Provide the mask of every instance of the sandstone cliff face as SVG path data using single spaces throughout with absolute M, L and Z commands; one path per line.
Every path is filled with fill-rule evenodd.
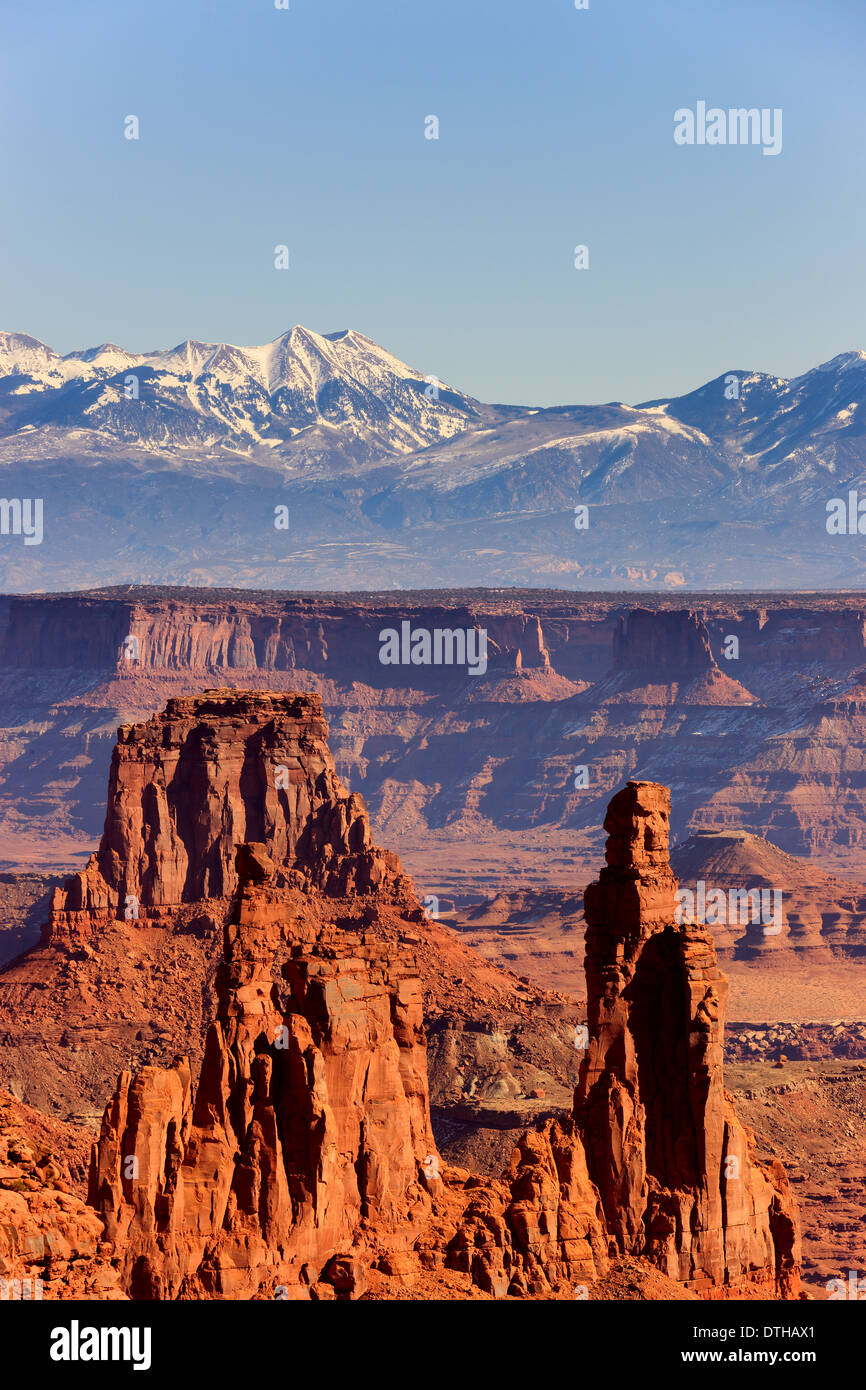
M 757 704 L 754 695 L 728 673 L 720 670 L 714 654 L 710 632 L 704 620 L 694 611 L 656 612 L 637 608 L 620 618 L 613 636 L 613 664 L 609 679 L 600 683 L 598 692 L 606 702 L 621 700 L 654 706 L 674 703 L 695 706 L 732 706 Z
M 862 790 L 866 751 L 862 684 L 855 678 L 866 664 L 863 601 L 856 595 L 697 597 L 643 594 L 638 606 L 619 597 L 554 591 L 336 596 L 126 588 L 101 594 L 20 596 L 0 600 L 0 665 L 6 712 L 0 734 L 0 858 L 63 869 L 99 837 L 105 784 L 117 723 L 141 720 L 167 700 L 215 685 L 320 691 L 331 728 L 331 747 L 343 778 L 364 794 L 381 842 L 394 845 L 399 833 L 403 860 L 422 882 L 433 872 L 425 851 L 429 829 L 448 834 L 457 855 L 468 834 L 494 840 L 512 828 L 595 835 L 611 793 L 631 777 L 672 779 L 682 790 L 673 809 L 678 839 L 688 828 L 747 829 L 859 881 L 866 830 Z M 483 625 L 488 631 L 489 673 L 470 682 L 457 668 L 381 666 L 378 632 L 406 618 L 415 627 Z M 564 887 L 561 847 L 549 845 L 546 869 Z M 526 720 L 526 700 L 553 702 L 543 717 Z M 584 764 L 590 771 L 589 786 L 573 790 L 574 767 Z M 128 635 L 139 642 L 135 660 L 122 655 Z M 479 873 L 467 886 L 477 897 L 488 890 Z M 730 637 L 739 643 L 737 657 L 727 660 Z M 475 861 L 461 864 L 465 882 Z
M 780 1165 L 764 1171 L 752 1158 L 749 1134 L 738 1121 L 723 1083 L 722 1046 L 727 982 L 718 968 L 711 934 L 700 926 L 673 923 L 676 882 L 668 862 L 669 792 L 656 784 L 632 782 L 612 799 L 607 816 L 607 865 L 585 894 L 589 1047 L 582 1068 L 575 1109 L 585 1137 L 589 1171 L 599 1188 L 608 1225 L 623 1253 L 643 1253 L 667 1274 L 706 1295 L 721 1295 L 748 1286 L 793 1297 L 798 1291 L 799 1250 L 794 1206 Z
M 643 668 L 658 681 L 666 672 L 697 675 L 710 670 L 715 663 L 706 626 L 695 613 L 687 611 L 658 613 L 637 608 L 619 619 L 614 633 L 613 646 L 613 669 Z
M 203 671 L 280 673 L 298 670 L 329 675 L 334 679 L 363 677 L 391 684 L 402 675 L 410 683 L 425 676 L 419 668 L 383 670 L 378 658 L 380 629 L 410 617 L 414 627 L 470 627 L 483 623 L 488 632 L 489 665 L 502 671 L 550 666 L 539 617 L 506 606 L 482 613 L 474 604 L 430 601 L 403 605 L 391 599 L 374 607 L 363 597 L 356 604 L 327 599 L 287 599 L 281 595 L 238 591 L 227 601 L 214 600 L 213 592 L 202 591 L 193 611 L 183 599 L 162 599 L 156 590 L 151 600 L 66 595 L 32 599 L 27 596 L 0 598 L 0 667 L 22 670 L 52 670 L 84 667 L 127 675 L 133 672 Z M 126 654 L 125 639 L 134 638 L 134 657 Z
M 124 1251 L 124 1278 L 132 1298 L 334 1296 L 334 1280 L 357 1292 L 358 1254 L 407 1245 L 430 1208 L 426 1173 L 439 1166 L 430 1125 L 420 987 L 412 962 L 348 932 L 318 931 L 287 900 L 250 876 L 241 886 L 234 920 L 227 928 L 217 1017 L 209 1032 L 199 1082 L 192 1087 L 187 1060 L 121 1077 L 105 1117 L 91 1172 L 90 1199 L 104 1217 L 107 1235 Z M 262 845 L 250 857 L 258 877 L 270 880 L 273 868 Z M 285 942 L 291 954 L 278 975 L 274 961 Z M 317 1286 L 329 1282 L 330 1296 Z
M 214 690 L 200 697 L 169 700 L 164 713 L 145 724 L 120 728 L 111 766 L 107 817 L 99 850 L 65 890 L 57 890 L 52 900 L 50 934 L 74 933 L 96 920 L 160 915 L 160 909 L 205 899 L 231 896 L 236 886 L 234 845 L 248 840 L 263 843 L 285 871 L 296 871 L 329 892 L 368 891 L 400 876 L 399 860 L 374 848 L 363 798 L 346 792 L 336 775 L 319 696 Z

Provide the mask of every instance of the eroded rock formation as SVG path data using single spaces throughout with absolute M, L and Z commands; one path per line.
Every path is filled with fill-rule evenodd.
M 589 1045 L 575 1101 L 592 1177 L 598 1185 L 609 1229 L 623 1253 L 642 1253 L 670 1276 L 708 1295 L 750 1285 L 789 1297 L 798 1291 L 798 1243 L 795 1208 L 781 1166 L 763 1169 L 752 1158 L 751 1137 L 737 1119 L 723 1080 L 722 1047 L 727 982 L 717 965 L 712 938 L 705 926 L 674 923 L 675 880 L 668 861 L 670 792 L 656 783 L 632 782 L 612 799 L 604 825 L 608 833 L 605 869 L 585 893 Z
M 227 929 L 217 1017 L 209 1032 L 198 1086 L 192 1087 L 187 1059 L 177 1059 L 171 1069 L 149 1067 L 134 1078 L 124 1072 L 106 1114 L 91 1173 L 90 1199 L 105 1218 L 107 1234 L 123 1249 L 125 1281 L 133 1297 L 243 1297 L 319 1288 L 335 1256 L 352 1290 L 360 1267 L 352 1248 L 356 1240 L 370 1258 L 379 1247 L 405 1247 L 430 1209 L 425 1172 L 438 1163 L 430 1125 L 420 988 L 412 959 L 348 931 L 318 930 L 297 900 L 266 888 L 274 869 L 263 846 L 242 846 L 238 856 L 242 877 L 236 910 Z M 282 946 L 289 950 L 281 970 L 276 967 Z
M 121 1074 L 104 1116 L 89 1181 L 93 1287 L 119 1288 L 133 1298 L 284 1298 L 431 1297 L 575 1297 L 575 1286 L 596 1287 L 621 1260 L 642 1262 L 688 1296 L 797 1296 L 797 1217 L 779 1165 L 761 1167 L 724 1091 L 721 1056 L 725 986 L 707 930 L 674 924 L 674 879 L 668 862 L 668 792 L 656 784 L 632 783 L 610 803 L 606 868 L 587 894 L 588 1050 L 573 1108 L 522 1135 L 501 1178 L 481 1177 L 443 1161 L 432 1134 L 418 949 L 448 949 L 441 927 L 435 935 L 395 857 L 374 848 L 361 798 L 348 795 L 335 776 L 317 697 L 221 691 L 170 702 L 164 715 L 122 732 L 113 763 L 106 830 L 98 854 L 54 901 L 49 940 L 89 972 L 132 896 L 141 918 L 124 921 L 126 940 L 219 920 L 223 936 L 214 1011 L 199 1070 L 187 1057 Z M 478 976 L 492 1011 L 509 1003 Z M 293 775 L 272 786 L 273 765 Z
M 236 888 L 235 845 L 247 841 L 261 842 L 284 870 L 298 872 L 329 893 L 367 892 L 400 874 L 399 860 L 387 852 L 374 849 L 365 805 L 359 794 L 347 794 L 336 776 L 319 695 L 213 690 L 201 696 L 169 700 L 164 713 L 143 724 L 120 727 L 110 770 L 107 817 L 100 847 L 83 871 L 52 895 L 50 933 L 70 934 L 116 917 L 159 919 L 164 909 L 188 902 L 229 896 Z

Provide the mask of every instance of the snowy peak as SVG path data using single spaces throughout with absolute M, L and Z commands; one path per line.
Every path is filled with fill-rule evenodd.
M 109 342 L 60 355 L 42 341 L 21 333 L 0 332 L 0 376 L 52 370 L 60 376 L 81 375 L 88 365 L 95 370 L 110 371 L 136 364 L 197 379 L 209 373 L 227 379 L 253 376 L 271 389 L 296 381 L 299 376 L 311 379 L 328 375 L 358 372 L 370 378 L 379 371 L 409 380 L 430 380 L 361 333 L 348 328 L 320 335 L 298 324 L 265 345 L 244 347 L 225 342 L 209 343 L 188 339 L 170 348 L 136 354 Z
M 59 355 L 39 340 L 25 334 L 12 332 L 0 332 L 0 376 L 13 375 L 29 375 L 35 372 L 43 372 L 51 368 L 54 363 L 60 361 Z
M 298 325 L 265 346 L 241 350 L 249 361 L 257 364 L 266 374 L 269 389 L 306 384 L 316 386 L 338 377 L 349 377 L 372 389 L 389 377 L 412 382 L 432 380 L 400 360 L 369 338 L 350 328 L 322 335 Z
M 112 343 L 103 343 L 95 347 L 73 351 L 66 355 L 64 361 L 71 361 L 79 360 L 83 362 L 107 366 L 118 360 L 127 361 L 134 360 L 132 356 L 116 344 Z
M 866 352 L 858 350 L 853 350 L 836 355 L 826 362 L 819 365 L 814 371 L 822 373 L 840 373 L 854 368 L 863 367 L 866 362 Z M 806 373 L 807 377 L 813 373 Z
M 350 471 L 355 464 L 411 455 L 419 484 L 435 462 L 424 451 L 472 434 L 472 456 L 484 456 L 493 439 L 483 426 L 509 422 L 501 441 L 506 455 L 519 437 L 513 465 L 539 467 L 546 460 L 598 456 L 590 488 L 646 491 L 662 458 L 670 474 L 673 453 L 691 448 L 714 459 L 705 466 L 720 485 L 734 470 L 777 465 L 818 445 L 841 466 L 866 430 L 866 351 L 847 351 L 791 380 L 747 369 L 732 369 L 688 394 L 628 406 L 620 404 L 541 411 L 487 407 L 395 356 L 372 339 L 350 327 L 321 334 L 297 324 L 265 344 L 250 346 L 186 339 L 170 348 L 134 353 L 111 341 L 60 355 L 46 344 L 23 333 L 0 333 L 0 436 L 50 428 L 99 435 L 161 454 L 220 451 L 326 465 L 328 470 Z M 454 486 L 469 466 L 467 452 L 458 469 L 447 465 L 448 486 Z
M 320 335 L 298 324 L 269 343 L 250 347 L 188 339 L 170 348 L 134 354 L 111 342 L 61 355 L 43 343 L 24 334 L 0 333 L 0 392 L 14 403 L 5 431 L 44 425 L 95 431 L 163 451 L 205 446 L 246 450 L 262 445 L 298 453 L 297 440 L 314 455 L 344 439 L 353 458 L 411 452 L 454 436 L 478 419 L 477 402 L 409 366 L 352 328 Z

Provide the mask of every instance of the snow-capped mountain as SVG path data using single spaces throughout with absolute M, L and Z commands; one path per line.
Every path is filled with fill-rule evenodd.
M 161 452 L 205 447 L 247 451 L 260 445 L 316 456 L 342 445 L 353 458 L 406 453 L 453 436 L 479 419 L 476 401 L 415 370 L 360 333 L 350 330 L 322 335 L 298 325 L 270 343 L 255 348 L 188 340 L 171 349 L 134 354 L 111 343 L 62 355 L 25 334 L 0 333 L 0 427 L 5 435 L 29 428 L 85 430 Z
M 354 330 L 323 335 L 298 327 L 260 348 L 188 341 L 168 350 L 136 354 L 110 343 L 64 355 L 23 334 L 0 334 L 0 464 L 4 505 L 0 507 L 0 589 L 66 588 L 133 581 L 327 589 L 530 584 L 587 588 L 696 587 L 866 587 L 866 538 L 856 523 L 827 527 L 831 506 L 851 517 L 851 492 L 862 498 L 866 528 L 866 352 L 846 352 L 791 380 L 749 370 L 730 370 L 689 394 L 630 405 L 535 407 L 486 405 L 413 369 Z M 44 539 L 25 534 L 23 523 L 36 527 L 27 499 L 42 499 Z
M 667 414 L 712 436 L 717 441 L 769 469 L 791 458 L 798 450 L 821 451 L 825 464 L 839 452 L 859 454 L 861 437 L 866 433 L 866 353 L 859 351 L 845 352 L 792 380 L 755 373 L 729 373 L 690 394 L 664 403 Z

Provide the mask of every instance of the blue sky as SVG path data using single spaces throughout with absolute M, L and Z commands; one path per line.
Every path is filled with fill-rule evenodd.
M 112 339 L 137 352 L 186 338 L 260 344 L 299 321 L 320 332 L 356 327 L 424 371 L 488 400 L 543 404 L 641 399 L 687 390 L 731 367 L 793 375 L 843 350 L 866 346 L 864 271 L 866 5 L 854 0 L 592 0 L 586 12 L 563 0 L 298 0 L 281 12 L 268 0 L 75 0 L 4 0 L 0 21 L 0 169 L 6 214 L 0 223 L 0 327 L 32 333 L 61 351 Z M 717 105 L 783 108 L 783 150 L 775 159 L 752 147 L 679 147 L 673 141 L 674 111 L 702 100 Z M 129 113 L 140 117 L 140 140 L 124 140 L 123 121 Z M 290 246 L 290 270 L 273 269 L 276 244 Z M 574 270 L 573 247 L 589 245 L 590 269 Z M 425 116 L 439 116 L 439 140 L 424 139 Z

